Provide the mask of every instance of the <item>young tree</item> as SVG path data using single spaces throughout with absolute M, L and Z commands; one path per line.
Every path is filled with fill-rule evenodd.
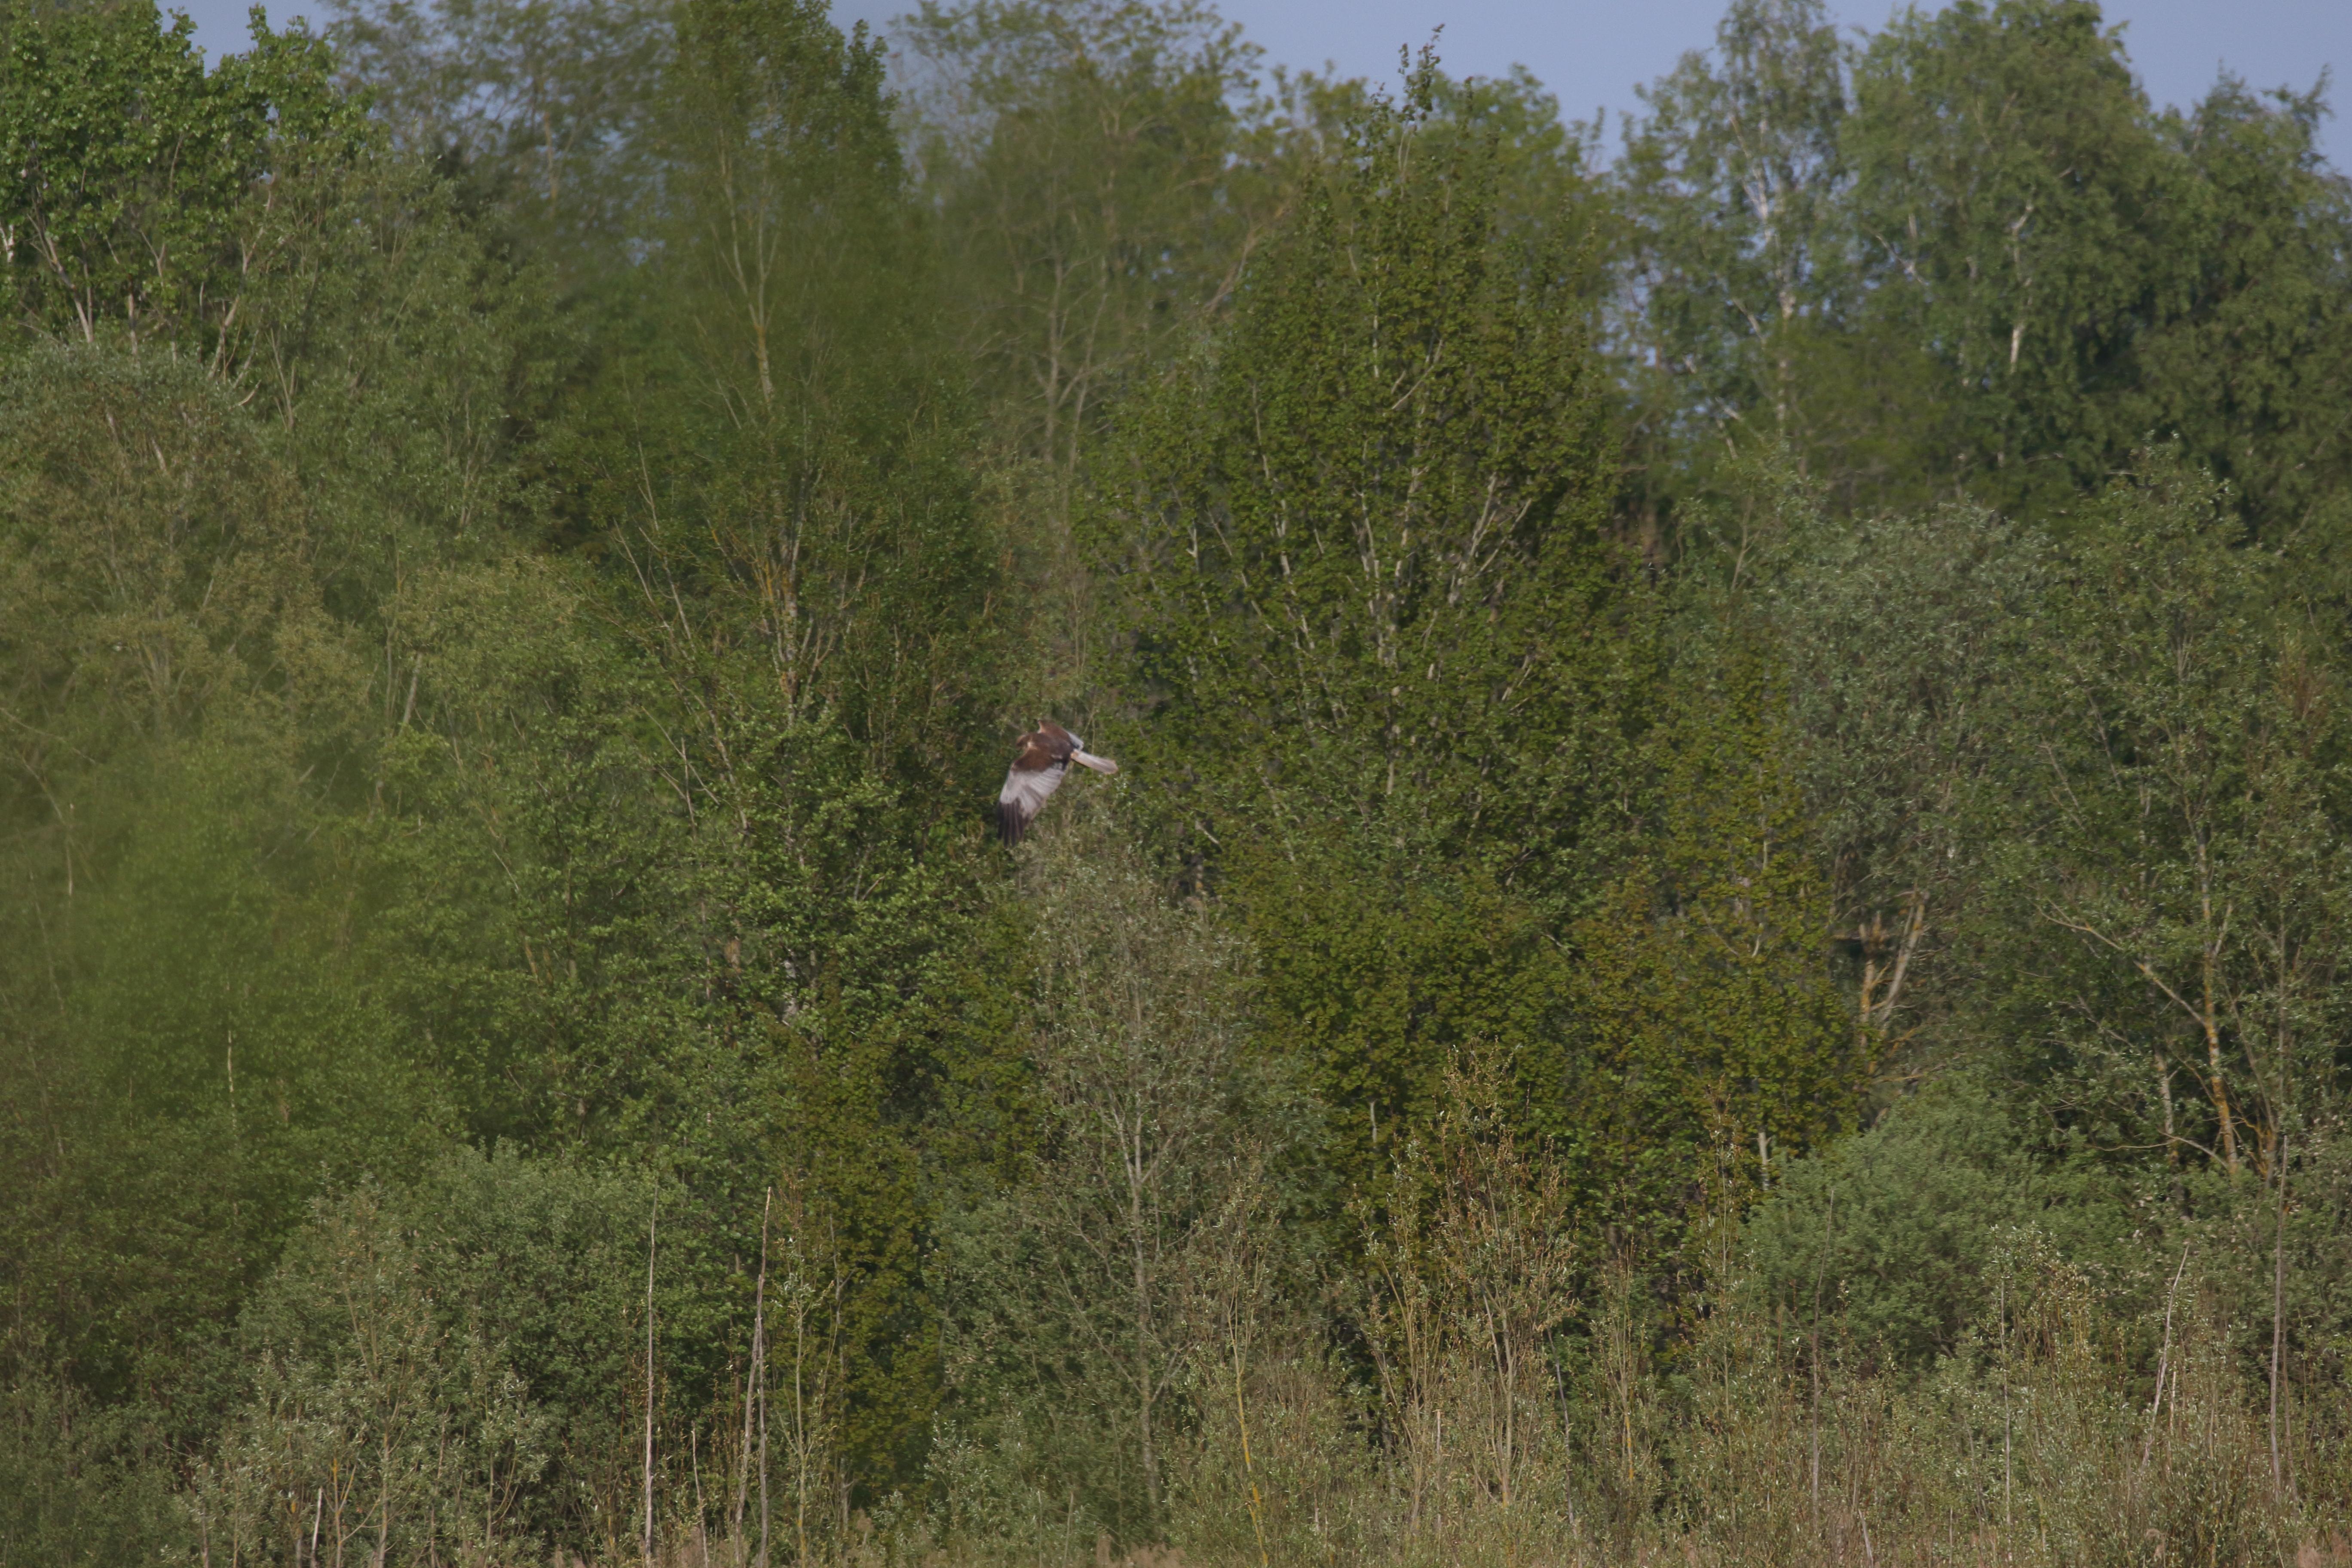
M 579 690 L 557 693 L 569 730 L 500 737 L 530 790 L 534 918 L 558 941 L 546 994 L 563 998 L 532 1094 L 547 1134 L 642 1154 L 658 1145 L 739 1237 L 756 1221 L 766 1172 L 808 1189 L 827 1288 L 811 1332 L 833 1358 L 834 1445 L 824 1517 L 845 1526 L 854 1503 L 919 1463 L 936 1377 L 922 1267 L 926 1205 L 917 1134 L 932 1110 L 940 1068 L 906 1015 L 975 912 L 979 809 L 1000 760 L 975 741 L 998 703 L 1002 561 L 965 460 L 971 434 L 890 120 L 879 47 L 801 0 L 699 0 L 680 9 L 656 131 L 649 249 L 630 276 L 632 333 L 579 396 L 564 436 L 572 507 L 599 545 L 596 591 L 617 710 Z
M 1402 1141 L 1391 1152 L 1387 1215 L 1365 1240 L 1366 1276 L 1354 1314 L 1377 1380 L 1382 1431 L 1410 1478 L 1406 1531 L 1418 1534 L 1460 1489 L 1495 1501 L 1501 1528 L 1523 1542 L 1540 1519 L 1528 1479 L 1548 1448 L 1556 1394 L 1553 1334 L 1577 1308 L 1572 1281 L 1574 1223 L 1565 1167 L 1549 1148 L 1528 1145 L 1513 1127 L 1515 1094 L 1494 1060 L 1474 1056 L 1448 1066 L 1441 1110 L 1422 1136 Z
M 2103 473 L 2114 457 L 2097 412 L 2128 383 L 2127 346 L 2147 314 L 2179 167 L 2166 157 L 2116 38 L 2086 0 L 2011 0 L 1990 9 L 1972 4 L 1901 19 L 1874 39 L 1857 63 L 1844 147 L 1854 182 L 1849 220 L 1857 262 L 1867 269 L 1868 297 L 1859 314 L 1889 319 L 1897 336 L 1927 347 L 1937 364 L 1960 426 L 1949 479 L 2001 510 L 2047 511 Z
M 1696 637 L 1670 723 L 1661 729 L 1660 820 L 1653 841 L 1573 938 L 1579 955 L 1560 1100 L 1542 1126 L 1561 1140 L 1588 1211 L 1641 1237 L 1652 1267 L 1671 1275 L 1702 1205 L 1739 1202 L 1769 1180 L 1773 1162 L 1821 1144 L 1851 1126 L 1871 1071 L 1874 1037 L 1849 1026 L 1830 961 L 1828 891 L 1791 763 L 1795 750 L 1784 668 L 1750 613 L 1735 602 Z
M 1616 176 L 1632 226 L 1629 284 L 1622 325 L 1643 365 L 1685 386 L 1675 399 L 1686 418 L 1706 421 L 1714 441 L 1730 439 L 1733 426 L 1753 426 L 1761 439 L 1796 442 L 1801 426 L 1799 369 L 1801 334 L 1825 311 L 1840 268 L 1838 217 L 1846 176 L 1840 137 L 1845 112 L 1845 51 L 1816 0 L 1736 0 L 1717 29 L 1718 64 L 1694 51 L 1643 95 L 1649 112 L 1632 126 Z
M 1920 506 L 1963 493 L 2006 511 L 2048 517 L 2121 468 L 2149 434 L 2177 437 L 2242 487 L 2250 516 L 2268 538 L 2342 526 L 2322 500 L 2348 453 L 2329 420 L 2352 287 L 2343 263 L 2346 199 L 2311 152 L 2315 95 L 2281 92 L 2268 104 L 2227 79 L 2189 116 L 2153 110 L 2134 81 L 2119 37 L 2091 5 L 2068 0 L 2009 0 L 1900 18 L 1855 52 L 1840 48 L 1814 9 L 1742 2 L 1721 25 L 1717 64 L 1695 56 L 1652 89 L 1616 170 L 1629 224 L 1620 340 L 1633 361 L 1638 483 L 1626 497 L 1651 522 L 1715 481 L 1717 456 L 1759 434 L 1782 441 L 1841 510 Z
M 2103 500 L 2055 585 L 2038 644 L 2040 678 L 2010 743 L 2019 815 L 2000 866 L 2007 940 L 1993 943 L 1990 970 L 2006 977 L 2019 1076 L 2042 1079 L 2055 1112 L 2090 1136 L 2160 1146 L 2170 1163 L 2199 1156 L 2233 1176 L 2251 1170 L 2270 1177 L 2298 1082 L 2321 1079 L 2345 949 L 2336 673 L 2325 646 L 2280 595 L 2262 557 L 2232 547 L 2236 527 L 2210 485 L 2159 457 Z
M 961 1422 L 1003 1422 L 999 1439 L 1038 1454 L 1044 1468 L 1020 1479 L 1055 1493 L 1076 1488 L 1093 1515 L 1124 1540 L 1150 1540 L 1163 1526 L 1171 1452 L 1202 1365 L 1216 1366 L 1228 1349 L 1203 1337 L 1213 1319 L 1199 1299 L 1216 1288 L 1229 1232 L 1219 1224 L 1253 1178 L 1253 1142 L 1266 1111 L 1262 1069 L 1246 1053 L 1241 946 L 1204 911 L 1171 907 L 1106 813 L 1097 808 L 1048 837 L 1022 879 L 1025 894 L 1039 901 L 1032 1049 L 1045 1133 L 1032 1169 L 950 1223 Z
M 344 83 L 356 88 L 404 152 L 434 163 L 460 183 L 504 237 L 529 246 L 562 267 L 565 281 L 576 285 L 614 267 L 637 230 L 652 164 L 652 129 L 674 37 L 667 8 L 636 0 L 563 0 L 556 4 L 486 0 L 331 0 L 329 34 Z
M 1198 847 L 1253 837 L 1300 847 L 1336 829 L 1376 858 L 1473 861 L 1538 901 L 1565 897 L 1616 784 L 1631 672 L 1623 589 L 1598 529 L 1607 482 L 1599 390 L 1571 257 L 1557 242 L 1519 247 L 1497 238 L 1491 142 L 1465 135 L 1436 154 L 1423 142 L 1436 77 L 1425 60 L 1402 104 L 1371 103 L 1311 187 L 1296 226 L 1251 271 L 1236 319 L 1223 339 L 1170 374 L 1138 423 L 1102 535 L 1130 642 L 1130 689 L 1150 707 L 1141 738 L 1163 778 L 1193 781 L 1166 800 Z
M 1548 1037 L 1560 995 L 1555 938 L 1628 816 L 1630 737 L 1640 722 L 1643 624 L 1613 549 L 1600 534 L 1609 459 L 1576 260 L 1559 227 L 1506 236 L 1496 200 L 1496 140 L 1463 126 L 1431 135 L 1439 78 L 1425 58 L 1401 103 L 1367 100 L 1308 186 L 1298 218 L 1248 269 L 1230 328 L 1165 377 L 1129 437 L 1097 535 L 1128 644 L 1127 687 L 1142 711 L 1129 742 L 1165 843 L 1244 907 L 1268 974 L 1266 1033 L 1304 1063 L 1328 1105 L 1328 1215 L 1383 1164 L 1377 1149 L 1433 1112 L 1439 1075 L 1454 1048 L 1479 1038 L 1506 1054 Z
M 2347 521 L 2341 500 L 2352 478 L 2352 447 L 2340 419 L 2352 375 L 2352 188 L 2325 163 L 2315 143 L 2326 106 L 2318 92 L 2257 95 L 2226 77 L 2187 117 L 2167 111 L 2159 127 L 2188 174 L 2168 205 L 2158 319 L 2133 348 L 2137 395 L 2123 399 L 2107 426 L 2112 443 L 2138 443 L 2151 431 L 2179 441 L 2185 453 L 2227 481 L 2253 536 L 2273 548 L 2303 543 L 2315 563 L 2335 556 Z
M 1832 522 L 1802 493 L 1780 497 L 1789 538 L 1763 575 L 1757 600 L 1789 669 L 1791 764 L 1829 879 L 1832 931 L 1852 955 L 1853 1016 L 1860 1046 L 1887 1088 L 1948 1066 L 1954 1026 L 1976 993 L 1970 934 L 1982 918 L 1994 850 L 2010 830 L 2009 710 L 2033 676 L 2035 617 L 2042 613 L 2053 567 L 2045 539 L 1973 507 L 1946 507 L 1921 516 Z
M 1234 270 L 1257 239 L 1269 194 L 1250 118 L 1256 52 L 1233 26 L 1199 4 L 1099 0 L 1074 4 L 1006 5 L 987 0 L 950 7 L 930 0 L 910 20 L 907 44 L 929 71 L 920 97 L 924 174 L 942 202 L 942 225 L 982 363 L 996 369 L 997 402 L 1017 451 L 1049 468 L 1065 492 L 1119 381 L 1232 289 Z
M 1101 679 L 1094 585 L 1071 529 L 1113 407 L 1229 302 L 1241 268 L 1277 216 L 1289 192 L 1257 79 L 1257 54 L 1234 26 L 1195 0 L 1049 0 L 1044 4 L 925 2 L 902 36 L 914 61 L 914 149 L 932 209 L 955 332 L 977 375 L 994 448 L 988 464 L 991 489 L 1031 584 L 1035 700 L 1084 701 Z
M 299 27 L 279 35 L 259 26 L 251 48 L 208 72 L 184 16 L 167 28 L 152 4 L 68 11 L 11 24 L 0 39 L 0 285 L 20 326 L 63 342 L 173 346 L 234 384 L 267 381 L 269 338 L 289 282 L 348 243 L 350 178 L 371 142 L 360 109 L 334 90 L 326 46 Z

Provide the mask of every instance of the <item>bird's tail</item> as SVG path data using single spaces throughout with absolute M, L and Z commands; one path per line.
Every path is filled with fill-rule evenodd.
M 1071 760 L 1099 773 L 1115 775 L 1118 771 L 1118 765 L 1113 761 L 1078 750 L 1072 752 Z

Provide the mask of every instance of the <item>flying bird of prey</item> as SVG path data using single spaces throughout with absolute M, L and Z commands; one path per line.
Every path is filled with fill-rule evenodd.
M 1000 834 L 1007 845 L 1016 844 L 1057 787 L 1073 762 L 1106 775 L 1118 772 L 1117 763 L 1085 752 L 1081 739 L 1051 721 L 1041 721 L 1035 730 L 1021 737 L 1019 752 L 1010 766 L 998 800 Z

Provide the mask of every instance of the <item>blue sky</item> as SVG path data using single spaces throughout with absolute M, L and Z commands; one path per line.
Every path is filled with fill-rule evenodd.
M 1391 78 L 1400 45 L 1423 43 L 1443 23 L 1442 56 L 1454 74 L 1495 74 L 1523 62 L 1557 94 L 1568 117 L 1590 119 L 1600 109 L 1614 112 L 1635 107 L 1633 87 L 1667 72 L 1683 51 L 1709 45 L 1723 0 L 1223 0 L 1219 9 L 1243 26 L 1273 61 L 1307 68 L 1335 64 L 1344 74 Z M 2305 89 L 2331 65 L 2339 79 L 2352 68 L 2352 0 L 2110 0 L 2108 19 L 2125 23 L 2127 51 L 2151 94 L 2158 102 L 2190 103 L 2227 68 L 2258 88 L 2285 85 Z M 215 54 L 242 47 L 247 0 L 183 0 L 204 45 Z M 1881 26 L 1894 7 L 1881 0 L 1832 0 L 1832 11 L 1846 26 Z M 836 16 L 887 24 L 908 0 L 835 0 Z M 2322 136 L 2339 166 L 2352 143 L 2340 121 L 2330 121 Z M 273 20 L 301 11 L 293 5 L 272 7 Z

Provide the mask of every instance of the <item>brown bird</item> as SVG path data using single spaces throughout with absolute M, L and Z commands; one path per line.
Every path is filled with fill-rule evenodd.
M 1072 762 L 1108 775 L 1118 772 L 1117 763 L 1085 752 L 1081 739 L 1050 721 L 1041 721 L 1034 731 L 1023 736 L 997 801 L 1000 833 L 1005 844 L 1015 845 L 1060 784 Z

